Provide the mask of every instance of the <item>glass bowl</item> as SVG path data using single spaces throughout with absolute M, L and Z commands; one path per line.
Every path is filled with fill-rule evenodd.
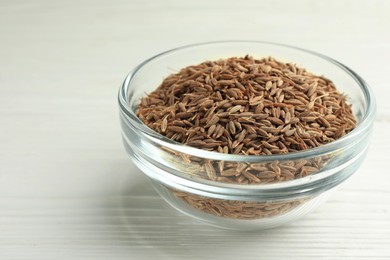
M 262 42 L 230 41 L 232 42 L 214 42 L 187 46 L 171 50 L 150 58 L 135 68 L 126 78 L 119 91 L 120 120 L 124 145 L 129 156 L 139 169 L 150 178 L 152 184 L 157 191 L 168 203 L 181 212 L 205 223 L 222 228 L 241 230 L 266 229 L 292 222 L 313 210 L 325 200 L 331 191 L 355 172 L 361 164 L 366 154 L 375 113 L 375 100 L 371 90 L 361 77 L 344 65 L 326 56 L 299 48 L 274 43 Z M 279 155 L 235 155 L 206 151 L 175 142 L 151 130 L 135 114 L 141 98 L 158 87 L 164 78 L 179 69 L 206 61 L 235 56 L 244 56 L 249 54 L 256 58 L 261 58 L 271 56 L 281 61 L 294 63 L 318 75 L 322 75 L 333 81 L 339 91 L 347 95 L 349 103 L 357 120 L 357 125 L 354 130 L 337 140 L 322 146 L 303 151 Z M 230 171 L 255 173 L 265 177 L 259 184 L 251 185 L 220 182 L 222 176 L 221 165 L 227 166 Z M 275 182 L 275 175 L 282 176 L 285 181 Z

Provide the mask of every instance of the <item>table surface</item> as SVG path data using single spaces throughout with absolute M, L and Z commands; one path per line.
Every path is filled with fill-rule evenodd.
M 388 168 L 390 137 L 390 92 L 389 88 L 390 32 L 390 1 L 256 1 L 181 1 L 177 0 L 161 1 L 101 1 L 0 0 L 0 259 L 270 259 L 390 259 L 390 172 Z M 371 85 L 377 96 L 378 109 L 374 132 L 368 156 L 356 174 L 341 186 L 328 202 L 310 215 L 288 226 L 262 232 L 240 233 L 215 229 L 197 222 L 173 210 L 153 190 L 146 179 L 128 159 L 121 142 L 116 95 L 119 87 L 127 73 L 138 64 L 153 55 L 178 46 L 199 42 L 231 39 L 262 40 L 290 44 L 323 53 L 350 66 Z

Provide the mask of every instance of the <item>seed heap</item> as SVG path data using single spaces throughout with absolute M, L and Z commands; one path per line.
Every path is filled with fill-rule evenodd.
M 195 147 L 206 150 L 232 154 L 259 155 L 284 154 L 316 147 L 339 138 L 353 129 L 356 122 L 344 95 L 340 94 L 331 81 L 321 76 L 317 76 L 293 64 L 280 62 L 272 58 L 257 60 L 247 56 L 243 58 L 232 58 L 205 62 L 195 66 L 186 67 L 178 73 L 168 76 L 157 89 L 142 99 L 137 114 L 142 121 L 153 130 L 173 140 Z
M 242 201 L 237 201 L 207 198 L 200 196 L 179 191 L 174 191 L 175 195 L 180 198 L 192 207 L 210 214 L 222 217 L 226 217 L 238 219 L 250 219 L 270 217 L 281 215 L 285 213 L 307 201 L 307 199 L 297 199 L 286 202 L 287 201 L 268 201 L 264 202 Z
M 151 129 L 175 141 L 201 149 L 228 154 L 261 155 L 284 154 L 313 148 L 336 140 L 355 128 L 356 122 L 350 106 L 346 102 L 346 97 L 338 92 L 333 83 L 325 77 L 315 75 L 291 63 L 283 63 L 270 57 L 259 60 L 246 56 L 204 62 L 198 65 L 187 67 L 167 77 L 157 89 L 142 99 L 137 111 L 138 117 Z M 279 182 L 302 177 L 319 172 L 324 166 L 331 156 L 310 158 L 306 160 L 276 161 L 257 163 L 218 161 L 211 161 L 166 150 L 183 163 L 187 172 L 211 180 L 228 183 L 253 184 Z M 267 217 L 283 214 L 303 203 L 306 200 L 294 200 L 287 202 L 275 202 L 271 201 L 257 202 L 234 201 L 209 198 L 173 190 L 176 196 L 194 208 L 212 214 L 225 217 L 247 219 Z

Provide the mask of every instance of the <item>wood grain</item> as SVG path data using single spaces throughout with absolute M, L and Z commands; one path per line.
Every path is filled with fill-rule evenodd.
M 390 57 L 390 21 L 388 17 L 390 1 L 279 1 L 180 1 L 176 0 L 156 1 L 100 1 L 82 0 L 78 2 L 39 0 L 33 2 L 0 0 L 0 259 L 243 259 L 390 259 L 390 171 L 388 167 L 390 138 L 390 95 L 387 70 Z M 361 168 L 335 192 L 328 202 L 308 216 L 288 226 L 266 231 L 243 233 L 215 229 L 194 221 L 170 208 L 152 189 L 146 179 L 129 161 L 121 144 L 116 96 L 118 88 L 128 72 L 142 61 L 164 50 L 191 43 L 227 39 L 264 40 L 291 44 L 326 54 L 348 65 L 364 78 L 377 94 L 378 112 L 369 153 Z

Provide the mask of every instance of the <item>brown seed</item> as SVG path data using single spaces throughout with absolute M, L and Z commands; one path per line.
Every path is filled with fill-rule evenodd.
M 246 163 L 238 163 L 237 166 L 236 170 L 239 172 L 241 172 L 245 170 L 248 166 Z
M 280 129 L 273 127 L 268 127 L 264 126 L 259 129 L 261 129 L 269 133 L 276 134 L 278 134 L 280 131 Z
M 237 136 L 236 140 L 238 143 L 242 142 L 245 137 L 246 133 L 246 130 L 245 129 L 241 131 L 241 133 Z
M 242 106 L 241 105 L 237 105 L 233 107 L 232 107 L 229 109 L 228 110 L 229 114 L 232 114 L 237 112 L 241 110 Z
M 234 122 L 236 129 L 236 130 L 241 131 L 242 131 L 242 126 L 240 122 L 236 121 Z
M 328 120 L 323 117 L 321 117 L 320 119 L 319 117 L 319 122 L 327 128 L 332 126 L 331 125 Z
M 183 112 L 186 112 L 187 110 L 185 106 L 182 102 L 179 102 L 178 105 L 179 109 Z
M 251 181 L 256 183 L 260 183 L 262 181 L 254 175 L 248 172 L 243 172 L 242 174 Z
M 254 116 L 254 113 L 252 112 L 243 112 L 238 114 L 234 114 L 231 116 L 238 117 L 250 117 Z
M 306 116 L 308 117 L 301 117 L 300 119 L 303 121 L 308 122 L 312 122 L 316 120 L 318 118 L 314 117 Z
M 232 168 L 230 169 L 228 169 L 221 172 L 221 176 L 228 177 L 233 176 L 237 176 L 241 173 L 237 172 L 237 170 Z
M 265 87 L 266 90 L 270 90 L 272 86 L 273 85 L 271 81 L 267 81 Z
M 344 131 L 345 131 L 345 130 L 344 126 L 339 127 L 335 132 L 334 135 L 335 138 L 338 138 L 342 136 Z
M 278 79 L 277 84 L 278 87 L 281 87 L 283 84 L 284 83 L 282 79 Z
M 304 105 L 304 103 L 298 99 L 288 99 L 290 100 L 285 100 L 283 101 L 287 104 L 295 105 L 297 106 Z
M 269 73 L 272 69 L 272 67 L 268 65 L 266 65 L 261 68 L 263 69 L 265 73 Z
M 163 118 L 161 126 L 161 130 L 163 133 L 166 132 L 168 123 L 167 119 L 168 115 L 167 115 Z
M 258 96 L 251 98 L 249 101 L 249 105 L 252 106 L 256 106 L 262 103 L 263 97 L 264 96 Z
M 273 96 L 277 93 L 278 89 L 276 88 L 272 88 L 269 94 L 269 96 Z
M 326 115 L 325 118 L 326 120 L 331 121 L 335 120 L 337 117 L 334 115 Z
M 292 117 L 289 123 L 291 124 L 295 124 L 299 122 L 300 122 L 300 121 L 298 117 L 294 117 L 293 119 Z
M 261 171 L 263 172 L 259 172 L 258 176 L 262 179 L 263 178 L 275 178 L 277 176 L 275 172 L 271 171 Z
M 307 130 L 306 133 L 310 135 L 309 139 L 311 136 L 316 137 L 320 137 L 322 136 L 322 132 L 318 131 L 311 130 Z
M 214 124 L 215 125 L 211 125 L 208 130 L 207 133 L 210 137 L 214 132 L 215 128 L 216 130 L 216 125 Z
M 295 133 L 296 129 L 293 129 L 289 130 L 284 133 L 286 137 L 287 136 L 291 136 Z
M 217 83 L 217 84 L 222 85 L 232 85 L 236 82 L 233 80 L 219 80 Z
M 282 128 L 280 132 L 284 133 L 288 131 L 289 129 L 290 131 L 291 126 L 292 125 L 288 124 L 286 125 Z
M 324 131 L 324 134 L 329 137 L 332 137 L 335 133 L 336 132 L 330 131 L 326 131 L 328 130 Z
M 306 105 L 306 107 L 309 111 L 310 110 L 314 107 L 315 101 L 315 100 L 311 101 Z
M 268 117 L 267 119 L 271 122 L 278 125 L 283 125 L 284 123 L 283 121 L 278 118 L 274 117 Z
M 216 115 L 215 115 L 207 122 L 206 127 L 216 124 L 219 120 L 219 117 Z
M 280 139 L 280 136 L 273 136 L 267 140 L 269 141 L 267 142 L 271 143 L 275 142 Z
M 186 144 L 190 146 L 201 147 L 205 145 L 206 143 L 204 141 L 198 140 L 191 140 L 193 141 L 188 141 Z
M 228 154 L 229 152 L 229 148 L 226 146 L 224 146 L 223 149 L 223 153 Z
M 176 120 L 172 122 L 172 125 L 183 127 L 186 127 L 186 125 L 182 120 L 178 121 L 180 120 Z
M 217 178 L 217 176 L 214 168 L 210 161 L 206 161 L 205 164 L 204 164 L 207 175 L 211 180 L 216 180 Z
M 263 111 L 264 107 L 264 103 L 262 101 L 260 104 L 259 103 L 255 109 L 255 113 L 257 114 L 259 114 Z
M 293 172 L 285 169 L 284 168 L 281 172 L 281 176 L 285 178 L 287 179 L 285 180 L 290 180 L 294 178 L 295 177 L 293 173 L 291 173 Z M 294 167 L 293 171 L 294 173 L 295 169 Z
M 250 163 L 250 168 L 251 168 L 257 171 L 267 171 L 268 169 L 265 165 L 264 163 L 252 163 L 251 165 Z
M 256 128 L 252 126 L 245 124 L 243 125 L 246 130 L 249 134 L 257 134 Z
M 234 135 L 236 132 L 236 127 L 234 122 L 232 121 L 230 121 L 229 124 L 229 129 L 230 133 Z
M 189 112 L 179 112 L 181 113 L 176 113 L 175 117 L 179 119 L 189 118 L 189 117 L 193 116 L 193 113 Z
M 218 124 L 217 124 L 213 132 L 212 137 L 213 138 L 214 138 L 215 140 L 216 136 L 222 127 L 222 125 Z
M 274 145 L 272 145 L 269 143 L 265 141 L 260 142 L 263 144 L 265 148 L 270 149 L 278 149 L 278 147 Z
M 218 167 L 219 173 L 222 173 L 224 169 L 224 161 L 219 161 L 218 163 Z M 220 151 L 218 152 L 222 152 L 224 151 Z M 219 148 L 222 146 L 217 147 Z
M 168 126 L 167 129 L 168 130 L 178 133 L 184 133 L 188 132 L 182 127 L 176 126 Z
M 281 103 L 283 102 L 285 97 L 284 94 L 280 94 L 279 96 L 278 94 L 278 102 Z
M 314 82 L 309 89 L 307 93 L 307 96 L 311 97 L 313 95 L 317 88 L 318 83 L 316 82 Z
M 199 104 L 199 107 L 203 108 L 207 108 L 211 107 L 214 103 L 214 101 L 212 100 L 207 100 L 203 101 L 203 102 Z
M 244 72 L 248 72 L 248 69 L 244 67 L 239 63 L 236 63 L 235 65 L 239 70 Z
M 222 127 L 218 130 L 219 131 L 215 133 L 215 138 L 217 139 L 223 135 L 224 131 L 226 131 L 226 129 Z
M 234 148 L 233 153 L 233 154 L 237 154 L 240 153 L 244 145 L 243 143 L 242 143 L 238 145 Z

